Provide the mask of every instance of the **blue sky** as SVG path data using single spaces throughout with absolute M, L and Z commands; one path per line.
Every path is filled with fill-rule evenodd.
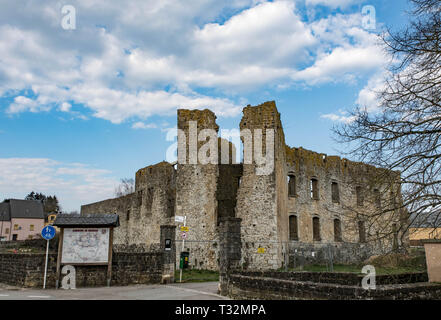
M 165 140 L 167 129 L 176 126 L 176 108 L 209 108 L 216 112 L 218 124 L 225 129 L 238 128 L 242 108 L 248 104 L 255 105 L 274 99 L 281 114 L 287 144 L 335 155 L 341 147 L 333 141 L 331 129 L 334 124 L 351 121 L 344 112 L 359 104 L 375 112 L 376 104 L 373 92 L 381 87 L 385 69 L 390 59 L 378 44 L 378 35 L 385 27 L 400 28 L 406 23 L 407 1 L 318 0 L 262 1 L 251 0 L 221 1 L 196 0 L 130 1 L 75 0 L 69 1 L 4 1 L 0 15 L 0 140 L 2 145 L 0 157 L 0 198 L 22 198 L 32 190 L 58 196 L 65 211 L 78 210 L 81 204 L 113 197 L 114 189 L 121 177 L 134 177 L 135 170 L 165 159 L 170 142 Z M 76 25 L 74 30 L 65 30 L 61 26 L 63 5 L 72 5 L 76 11 Z M 362 11 L 365 5 L 372 5 L 376 12 L 376 29 L 368 29 L 364 23 Z

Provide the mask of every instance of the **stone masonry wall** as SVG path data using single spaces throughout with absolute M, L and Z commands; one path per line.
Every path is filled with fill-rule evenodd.
M 114 252 L 112 263 L 112 285 L 146 284 L 153 283 L 160 283 L 162 277 L 163 263 L 162 253 L 158 252 L 142 253 L 134 253 Z M 10 284 L 16 286 L 38 288 L 43 288 L 43 283 L 45 258 L 45 254 L 26 254 L 0 253 L 0 283 Z M 83 287 L 106 286 L 106 282 L 107 266 L 76 266 L 76 287 Z M 47 288 L 55 288 L 56 272 L 56 254 L 50 253 L 48 263 Z
M 282 198 L 286 190 L 284 175 L 282 181 L 280 164 L 284 162 L 284 140 L 280 118 L 274 102 L 268 102 L 256 107 L 249 106 L 243 109 L 244 114 L 240 124 L 240 130 L 249 129 L 254 134 L 256 129 L 274 129 L 275 167 L 272 173 L 264 175 L 256 174 L 256 163 L 254 157 L 252 164 L 243 163 L 243 174 L 237 197 L 236 217 L 242 219 L 241 231 L 242 235 L 242 267 L 252 269 L 271 268 L 276 269 L 282 266 L 283 261 L 281 247 L 278 243 L 287 232 L 286 223 L 283 218 L 286 213 L 284 209 L 285 204 Z M 257 254 L 258 244 L 262 240 L 268 241 L 265 247 L 266 253 L 261 255 Z M 266 146 L 266 136 L 262 134 L 263 138 L 262 146 L 265 154 Z M 255 142 L 253 137 L 253 151 Z M 243 139 L 244 144 L 247 142 Z
M 145 247 L 146 250 L 153 248 L 158 241 L 160 234 L 160 225 L 164 225 L 173 223 L 175 207 L 175 170 L 172 165 L 166 162 L 162 162 L 155 165 L 140 169 L 136 174 L 135 192 L 129 195 L 115 199 L 111 199 L 87 205 L 81 207 L 81 214 L 96 213 L 114 213 L 119 215 L 120 227 L 115 229 L 114 238 L 115 245 L 136 245 Z
M 296 195 L 288 197 L 288 216 L 293 215 L 297 216 L 298 230 L 298 241 L 305 243 L 335 243 L 334 234 L 334 219 L 341 220 L 341 242 L 360 243 L 358 221 L 365 221 L 366 239 L 377 254 L 380 248 L 385 251 L 392 250 L 393 224 L 402 225 L 401 215 L 393 210 L 386 212 L 390 199 L 389 194 L 398 190 L 391 190 L 392 183 L 388 180 L 396 180 L 400 177 L 396 174 L 361 163 L 351 161 L 335 156 L 329 156 L 300 148 L 294 148 L 286 147 L 287 160 L 286 175 L 295 176 L 296 186 Z M 321 240 L 317 242 L 313 238 L 313 217 L 320 217 L 320 232 Z M 318 199 L 311 199 L 311 178 L 318 179 Z M 333 201 L 332 194 L 332 183 L 337 183 L 338 189 L 338 201 Z M 357 202 L 356 187 L 360 187 L 364 203 L 360 206 Z M 381 196 L 380 203 L 380 208 L 377 204 L 377 195 Z
M 231 274 L 229 277 L 227 295 L 231 298 L 238 299 L 279 300 L 296 300 L 309 299 L 318 300 L 322 299 L 341 300 L 441 300 L 441 285 L 424 282 L 416 283 L 397 284 L 384 286 L 379 285 L 375 290 L 365 290 L 359 285 L 351 285 L 306 281 L 300 281 L 268 277 Z
M 217 183 L 219 170 L 217 164 L 190 164 L 190 122 L 196 122 L 196 127 L 197 133 L 204 129 L 213 129 L 216 133 L 219 127 L 216 123 L 216 117 L 213 112 L 206 110 L 178 110 L 178 129 L 183 130 L 186 134 L 185 141 L 182 141 L 182 137 L 178 137 L 178 144 L 185 145 L 187 154 L 186 157 L 188 164 L 178 163 L 176 182 L 176 215 L 181 216 L 187 216 L 186 221 L 189 228 L 187 241 L 198 241 L 191 243 L 190 261 L 196 268 L 215 270 L 218 268 L 218 263 L 217 248 L 212 244 L 218 242 L 217 225 Z M 196 142 L 196 150 L 199 151 L 201 146 L 204 142 Z M 181 251 L 181 246 L 179 243 L 176 250 Z M 178 158 L 180 157 L 178 149 Z
M 127 244 L 131 243 L 130 239 L 131 235 L 131 231 L 127 222 L 127 213 L 131 211 L 134 205 L 133 203 L 135 199 L 135 193 L 132 193 L 123 197 L 101 201 L 99 202 L 81 206 L 81 214 L 108 214 L 113 213 L 119 215 L 120 227 L 114 229 L 114 244 Z

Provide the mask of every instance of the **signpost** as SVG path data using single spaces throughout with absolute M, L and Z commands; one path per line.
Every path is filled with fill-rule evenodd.
M 49 240 L 55 237 L 56 231 L 54 227 L 50 225 L 48 225 L 44 227 L 41 232 L 42 237 L 47 240 L 46 257 L 45 261 L 44 280 L 43 289 L 45 289 L 46 284 L 47 270 L 48 258 L 49 244 Z
M 185 239 L 187 238 L 187 233 L 189 229 L 190 228 L 186 227 L 186 216 L 176 216 L 175 219 L 176 222 L 183 222 L 184 224 L 181 228 L 182 233 L 181 236 L 183 240 L 182 241 L 182 248 L 181 253 L 184 252 Z M 183 266 L 181 266 L 180 271 L 180 282 L 182 282 L 182 272 Z

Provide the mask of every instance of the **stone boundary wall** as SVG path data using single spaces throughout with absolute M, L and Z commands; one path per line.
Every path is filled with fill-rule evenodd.
M 23 248 L 24 249 L 30 249 L 28 248 L 36 249 L 44 251 L 46 250 L 47 240 L 43 239 L 29 239 L 29 240 L 7 241 L 0 241 L 0 250 L 17 249 Z M 58 247 L 58 234 L 49 242 L 49 246 L 50 250 L 56 250 Z
M 374 290 L 365 290 L 359 285 L 345 285 L 330 283 L 323 283 L 307 281 L 295 281 L 265 277 L 251 276 L 247 276 L 236 274 L 229 274 L 228 281 L 226 290 L 229 297 L 235 299 L 283 300 L 299 300 L 310 299 L 319 300 L 323 299 L 340 300 L 441 300 L 441 284 L 434 284 L 425 282 L 379 286 Z
M 331 259 L 334 263 L 347 264 L 361 263 L 373 255 L 382 253 L 380 250 L 370 243 L 355 243 L 351 242 L 331 243 L 306 243 L 290 241 L 288 246 L 290 254 L 288 264 L 289 267 L 295 267 L 316 264 L 327 264 Z
M 123 252 L 114 252 L 112 263 L 112 286 L 122 285 L 160 283 L 162 279 L 163 269 L 163 256 L 162 252 L 131 253 Z M 40 254 L 0 253 L 0 283 L 23 287 L 38 288 L 43 288 L 43 283 L 45 258 L 45 254 Z M 106 278 L 107 266 L 75 266 L 76 272 L 76 287 L 94 287 L 107 285 Z M 55 288 L 56 272 L 56 253 L 49 254 L 47 280 L 46 284 L 48 288 Z M 65 275 L 61 275 L 60 279 Z
M 285 280 L 321 283 L 326 283 L 346 285 L 357 286 L 361 286 L 361 281 L 365 275 L 361 275 L 353 273 L 339 272 L 288 272 L 266 271 L 239 271 L 234 273 L 234 275 L 238 275 L 251 277 L 268 278 L 273 278 Z M 376 275 L 376 285 L 402 284 L 419 283 L 428 281 L 428 276 L 426 272 L 420 272 L 418 273 L 392 274 L 393 275 Z

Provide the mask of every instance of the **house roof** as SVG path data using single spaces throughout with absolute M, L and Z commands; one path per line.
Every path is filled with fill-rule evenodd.
M 119 227 L 119 216 L 116 214 L 89 214 L 85 215 L 73 214 L 58 214 L 53 224 L 54 226 L 63 227 L 115 227 Z
M 9 203 L 8 203 L 2 202 L 4 203 L 0 203 L 0 221 L 9 221 L 10 219 L 10 208 Z
M 0 203 L 0 220 L 7 221 L 11 220 L 11 218 L 23 218 L 40 219 L 44 219 L 44 215 L 43 204 L 39 201 L 29 200 L 25 200 L 11 199 Z

